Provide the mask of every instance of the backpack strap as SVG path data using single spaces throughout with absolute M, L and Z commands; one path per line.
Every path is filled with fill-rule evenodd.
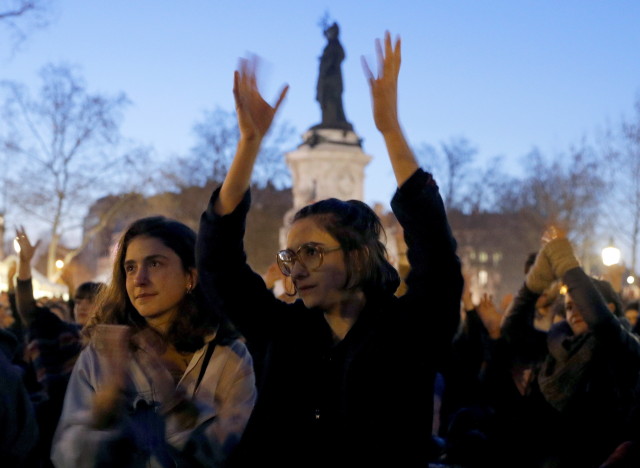
M 197 392 L 206 370 L 209 362 L 217 344 L 218 340 L 218 335 L 217 332 L 215 336 L 207 345 L 207 347 L 196 383 L 194 391 L 194 395 Z

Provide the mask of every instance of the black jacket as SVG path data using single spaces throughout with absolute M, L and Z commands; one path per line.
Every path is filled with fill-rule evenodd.
M 438 189 L 430 174 L 418 170 L 395 194 L 391 206 L 404 230 L 411 270 L 406 280 L 407 292 L 399 298 L 390 293 L 367 297 L 367 305 L 343 341 L 334 346 L 330 329 L 321 311 L 307 309 L 301 300 L 287 304 L 275 298 L 262 279 L 247 263 L 242 241 L 250 202 L 249 193 L 235 212 L 223 217 L 217 216 L 212 208 L 217 196 L 215 192 L 201 221 L 197 247 L 199 281 L 229 316 L 244 336 L 254 357 L 258 386 L 258 400 L 238 452 L 237 466 L 367 466 L 373 463 L 394 463 L 388 466 L 426 466 L 432 430 L 433 380 L 440 360 L 447 351 L 459 321 L 459 307 L 463 281 L 456 249 Z

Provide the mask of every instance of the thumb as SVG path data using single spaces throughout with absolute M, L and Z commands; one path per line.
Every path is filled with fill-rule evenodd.
M 289 84 L 285 85 L 284 86 L 276 103 L 274 106 L 274 112 L 277 112 L 281 104 L 284 100 L 287 94 L 289 89 Z

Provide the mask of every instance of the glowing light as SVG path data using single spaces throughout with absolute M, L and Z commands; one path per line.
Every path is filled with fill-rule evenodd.
M 58 259 L 57 261 L 56 259 L 55 265 L 57 269 L 61 269 L 64 268 L 64 261 L 60 259 Z
M 626 280 L 627 284 L 632 285 L 630 284 L 634 284 L 635 280 L 634 276 L 633 275 L 629 275 Z
M 619 263 L 621 255 L 620 250 L 613 246 L 613 242 L 611 239 L 609 246 L 604 248 L 602 251 L 602 261 L 605 266 L 611 266 Z

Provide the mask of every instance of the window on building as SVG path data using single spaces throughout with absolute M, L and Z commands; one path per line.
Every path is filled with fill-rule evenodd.
M 488 283 L 488 272 L 485 270 L 480 270 L 478 273 L 478 281 L 479 285 L 484 286 Z
M 502 253 L 500 252 L 494 252 L 492 256 L 492 260 L 494 265 L 498 265 L 502 259 Z
M 488 261 L 489 257 L 488 253 L 483 251 L 481 251 L 480 253 L 479 251 L 478 258 L 479 262 L 484 263 L 485 263 Z

